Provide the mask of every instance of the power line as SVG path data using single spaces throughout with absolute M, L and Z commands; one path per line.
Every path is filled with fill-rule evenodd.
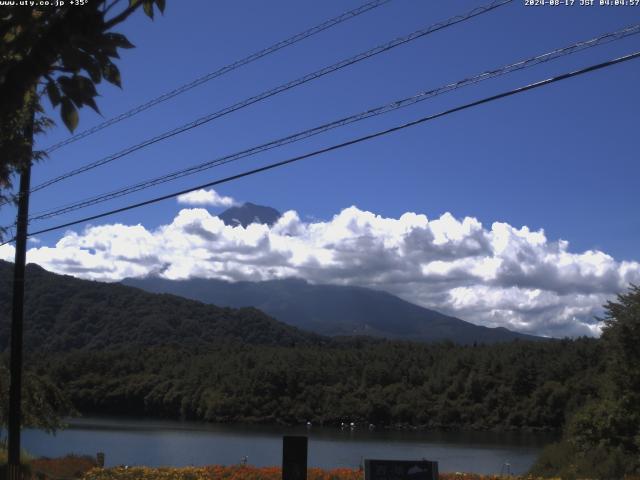
M 129 110 L 107 120 L 93 127 L 76 134 L 47 148 L 45 153 L 51 153 L 58 149 L 122 121 L 148 109 L 207 82 L 284 48 L 292 45 L 343 22 L 351 19 L 387 3 L 392 0 L 375 0 L 364 4 L 359 7 L 332 18 L 322 23 L 243 58 L 176 88 Z
M 495 0 L 489 4 L 474 9 L 464 14 L 455 16 L 448 19 L 394 40 L 331 65 L 279 86 L 256 95 L 230 106 L 163 133 L 113 154 L 44 182 L 32 188 L 30 194 L 66 179 L 106 164 L 146 147 L 202 125 L 228 114 L 331 73 L 384 52 L 432 33 L 488 12 L 512 2 L 514 0 Z
M 415 104 L 442 94 L 470 85 L 499 76 L 517 71 L 566 56 L 586 49 L 621 39 L 636 34 L 640 33 L 640 24 L 636 24 L 614 32 L 604 34 L 586 41 L 582 41 L 542 54 L 495 69 L 491 70 L 433 89 L 356 114 L 244 150 L 135 184 L 77 202 L 71 203 L 40 212 L 31 217 L 30 221 L 44 220 L 110 200 L 200 172 L 288 144 L 296 142 L 327 131 Z
M 520 87 L 434 114 L 397 126 L 353 139 L 348 141 L 275 163 L 186 189 L 123 207 L 33 232 L 29 233 L 30 236 L 46 233 L 134 209 L 198 190 L 218 185 L 290 164 L 308 158 L 320 155 L 389 134 L 451 114 L 504 98 L 542 87 L 554 83 L 639 58 L 640 51 L 597 64 Z M 12 242 L 15 238 L 0 244 L 0 246 Z

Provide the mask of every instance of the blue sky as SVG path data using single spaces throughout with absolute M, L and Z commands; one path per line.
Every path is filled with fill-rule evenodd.
M 415 212 L 433 219 L 449 211 L 456 220 L 471 216 L 489 230 L 494 221 L 544 232 L 548 241 L 568 240 L 567 252 L 602 251 L 618 261 L 639 261 L 640 218 L 634 212 L 640 175 L 637 144 L 640 61 L 635 61 L 466 111 L 378 139 L 217 188 L 222 195 L 297 212 L 303 222 L 328 221 L 350 205 L 389 218 L 399 218 L 404 212 Z M 111 164 L 32 195 L 30 212 L 51 208 L 242 149 L 560 47 L 640 22 L 640 7 L 526 6 L 519 1 L 397 48 L 133 154 Z M 140 13 L 120 28 L 138 48 L 122 52 L 123 90 L 101 84 L 98 102 L 105 119 L 364 2 L 356 1 L 255 1 L 217 2 L 189 0 L 168 2 L 166 14 L 152 22 Z M 33 185 L 159 133 L 387 41 L 486 3 L 478 0 L 426 1 L 393 0 L 388 4 L 206 84 L 135 117 L 57 151 L 33 170 Z M 633 37 L 451 93 L 405 109 L 111 202 L 34 225 L 38 229 L 181 189 L 378 130 L 524 84 L 640 49 L 640 36 Z M 172 200 L 98 221 L 94 225 L 119 223 L 153 229 L 171 222 L 184 206 Z M 42 149 L 70 135 L 60 125 L 36 142 Z M 98 123 L 103 119 L 86 108 L 81 112 L 80 131 Z M 65 232 L 40 236 L 38 246 L 54 246 Z M 0 212 L 2 224 L 10 223 L 15 213 L 4 207 Z

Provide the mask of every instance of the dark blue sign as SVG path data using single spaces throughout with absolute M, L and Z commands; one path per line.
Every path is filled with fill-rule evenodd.
M 438 463 L 424 460 L 420 461 L 394 460 L 371 460 L 367 459 L 364 461 L 365 473 L 365 480 L 438 480 Z

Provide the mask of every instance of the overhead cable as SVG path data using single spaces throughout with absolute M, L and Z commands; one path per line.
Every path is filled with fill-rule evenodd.
M 327 131 L 415 104 L 445 93 L 503 75 L 527 68 L 572 54 L 589 48 L 607 43 L 640 33 L 640 23 L 616 31 L 604 34 L 586 41 L 582 41 L 491 70 L 430 90 L 380 106 L 309 129 L 231 154 L 147 180 L 80 201 L 56 207 L 33 215 L 29 221 L 37 221 L 47 219 L 94 205 L 203 171 L 314 136 Z
M 74 135 L 47 148 L 45 153 L 50 153 L 62 147 L 82 139 L 144 111 L 207 82 L 284 48 L 292 45 L 343 22 L 351 19 L 387 3 L 392 0 L 374 0 L 355 8 L 295 35 L 256 52 L 187 83 L 120 114 L 109 119 L 95 126 Z
M 74 176 L 107 164 L 148 146 L 205 124 L 226 115 L 278 94 L 374 56 L 437 31 L 465 21 L 488 12 L 512 2 L 514 0 L 495 0 L 488 4 L 474 9 L 464 14 L 458 15 L 407 35 L 396 39 L 296 79 L 251 97 L 225 108 L 199 118 L 193 121 L 165 132 L 113 154 L 70 171 L 46 181 L 34 187 L 29 191 L 32 193 Z
M 168 194 L 98 214 L 86 217 L 29 233 L 28 237 L 58 230 L 86 222 L 102 218 L 152 204 L 198 190 L 211 187 L 270 170 L 309 158 L 340 149 L 392 133 L 461 111 L 494 101 L 575 77 L 581 75 L 613 66 L 621 63 L 640 58 L 640 51 L 584 68 L 536 82 L 472 102 L 387 129 L 353 139 L 348 141 L 258 168 Z M 16 238 L 3 242 L 0 246 L 12 242 Z

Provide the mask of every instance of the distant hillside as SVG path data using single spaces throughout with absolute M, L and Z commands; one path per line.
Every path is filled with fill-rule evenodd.
M 602 367 L 601 341 L 592 339 L 563 340 L 556 342 L 513 342 L 474 346 L 446 343 L 426 344 L 358 338 L 332 339 L 309 333 L 281 323 L 255 309 L 220 308 L 166 294 L 153 294 L 128 286 L 87 281 L 48 272 L 35 265 L 27 265 L 25 332 L 28 368 L 52 379 L 83 414 L 148 416 L 239 423 L 339 425 L 343 422 L 401 428 L 526 429 L 545 430 L 562 428 L 567 416 L 593 397 Z M 312 286 L 300 281 L 267 282 L 270 287 L 304 299 L 311 294 L 320 313 L 343 311 L 335 303 L 349 305 L 355 313 L 367 301 L 371 328 L 379 329 L 377 310 L 397 311 L 394 334 L 409 337 L 412 326 L 404 317 L 418 324 L 422 317 L 409 315 L 409 311 L 425 312 L 392 296 L 371 290 Z M 0 261 L 0 350 L 7 348 L 12 264 Z M 432 331 L 442 321 L 455 333 L 469 327 L 478 332 L 490 331 L 433 312 Z
M 234 309 L 217 307 L 167 294 L 153 294 L 128 286 L 88 281 L 49 272 L 34 264 L 28 264 L 26 271 L 25 323 L 25 341 L 27 348 L 56 352 L 74 349 L 96 350 L 126 345 L 149 346 L 177 345 L 186 346 L 205 346 L 213 343 L 241 341 L 246 344 L 283 346 L 320 344 L 324 341 L 321 337 L 304 332 L 279 322 L 254 308 Z M 0 351 L 8 348 L 13 264 L 0 260 Z
M 252 223 L 266 224 L 271 226 L 277 222 L 281 215 L 277 210 L 270 207 L 257 205 L 246 201 L 243 205 L 231 207 L 217 216 L 227 225 L 234 226 L 242 225 L 245 228 Z
M 489 328 L 480 326 L 412 304 L 388 293 L 364 288 L 327 285 L 313 285 L 299 279 L 278 280 L 261 282 L 241 282 L 233 283 L 211 279 L 192 279 L 184 281 L 174 281 L 157 278 L 127 279 L 122 283 L 156 293 L 170 293 L 212 304 L 233 307 L 253 306 L 290 325 L 324 335 L 366 335 L 395 339 L 429 342 L 448 340 L 463 344 L 504 342 L 516 339 L 529 340 L 540 340 L 541 338 L 517 333 L 503 328 Z

